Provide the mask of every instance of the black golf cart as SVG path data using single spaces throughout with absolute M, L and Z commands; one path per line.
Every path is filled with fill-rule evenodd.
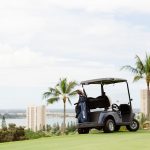
M 120 131 L 119 130 L 121 126 L 126 126 L 126 128 L 130 131 L 136 131 L 139 129 L 139 125 L 138 121 L 134 118 L 135 114 L 133 113 L 130 95 L 129 88 L 127 80 L 123 79 L 115 78 L 102 78 L 100 79 L 96 79 L 84 81 L 81 82 L 84 94 L 80 94 L 78 103 L 74 104 L 77 106 L 75 107 L 76 113 L 76 117 L 78 121 L 77 125 L 78 133 L 80 134 L 84 134 L 89 133 L 89 130 L 93 128 L 100 130 L 103 129 L 104 132 L 109 133 L 116 131 Z M 115 103 L 111 104 L 110 100 L 106 94 L 103 88 L 109 85 L 114 85 L 117 83 L 125 83 L 126 85 L 129 102 L 127 103 L 122 103 L 118 105 Z M 101 89 L 101 95 L 95 98 L 93 97 L 88 97 L 85 91 L 85 85 L 90 85 L 92 84 L 96 84 L 100 85 Z

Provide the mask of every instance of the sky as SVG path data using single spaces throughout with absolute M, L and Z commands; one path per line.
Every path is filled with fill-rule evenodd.
M 126 71 L 120 71 L 121 66 L 128 64 L 134 66 L 135 59 L 135 55 L 139 55 L 143 60 L 146 52 L 150 53 L 150 18 L 150 0 L 144 0 L 81 0 L 20 0 L 0 0 L 0 109 L 17 108 L 24 109 L 31 105 L 38 105 L 45 104 L 45 100 L 42 100 L 42 95 L 49 87 L 53 87 L 58 82 L 60 78 L 66 77 L 70 80 L 75 80 L 79 82 L 83 80 L 105 77 L 115 77 L 124 78 L 129 81 L 130 89 L 134 107 L 140 108 L 140 90 L 146 87 L 145 81 L 143 80 L 136 83 L 132 82 L 133 78 L 132 74 Z M 62 108 L 62 103 L 60 102 L 48 107 L 52 108 Z M 67 108 L 74 108 L 74 106 L 67 104 Z M 77 98 L 73 99 L 73 103 L 77 101 Z

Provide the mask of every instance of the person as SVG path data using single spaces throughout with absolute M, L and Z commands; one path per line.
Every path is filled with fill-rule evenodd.
M 77 94 L 79 94 L 79 96 L 84 96 L 84 93 L 80 90 L 76 90 Z
M 79 123 L 88 122 L 89 118 L 89 115 L 88 114 L 90 111 L 87 105 L 87 99 L 83 92 L 80 90 L 76 90 L 76 91 L 79 95 L 79 99 L 77 104 L 76 102 L 75 112 L 76 110 L 76 118 L 78 118 L 78 121 Z
M 79 96 L 79 99 L 77 103 L 73 104 L 76 105 L 75 110 L 76 114 L 76 118 L 78 118 L 79 115 L 81 110 L 79 106 L 79 103 L 81 99 L 80 98 L 80 97 L 84 95 L 82 91 L 80 90 L 76 90 L 76 92 Z

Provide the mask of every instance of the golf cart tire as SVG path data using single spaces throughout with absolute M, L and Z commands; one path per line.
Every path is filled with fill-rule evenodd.
M 111 133 L 115 131 L 115 123 L 113 119 L 107 119 L 105 122 L 105 124 L 103 128 L 104 133 Z
M 114 131 L 117 131 L 115 132 L 119 131 L 121 126 L 120 125 L 116 125 Z
M 89 133 L 89 129 L 87 128 L 78 128 L 78 134 L 88 134 Z
M 134 118 L 131 124 L 126 126 L 127 130 L 133 132 L 137 131 L 139 128 L 139 122 L 135 119 Z M 133 123 L 135 124 L 132 124 Z M 132 127 L 132 125 L 133 125 L 133 126 Z

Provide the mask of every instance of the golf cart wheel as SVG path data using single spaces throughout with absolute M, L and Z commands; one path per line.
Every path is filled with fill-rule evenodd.
M 128 125 L 126 126 L 127 130 L 131 131 L 132 132 L 137 131 L 139 128 L 139 122 L 135 119 L 134 118 L 130 125 Z
M 114 132 L 115 131 L 119 131 L 121 126 L 117 125 L 116 124 Z
M 88 134 L 89 133 L 89 129 L 87 128 L 78 128 L 78 133 L 81 134 Z
M 108 121 L 107 119 L 103 128 L 103 131 L 106 133 L 111 133 L 115 131 L 115 123 L 113 119 L 108 119 Z

